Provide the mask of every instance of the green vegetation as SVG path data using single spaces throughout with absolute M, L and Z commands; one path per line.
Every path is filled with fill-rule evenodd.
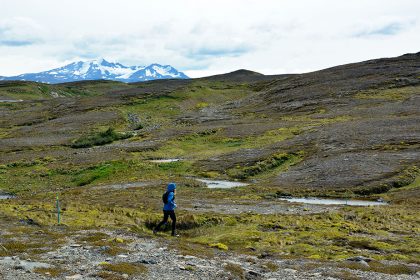
M 98 165 L 86 168 L 79 171 L 74 172 L 73 182 L 78 186 L 83 186 L 91 183 L 98 180 L 102 179 L 106 179 L 115 174 L 127 168 L 128 163 L 120 162 L 108 162 L 110 163 L 105 163 Z
M 147 268 L 144 265 L 140 264 L 136 264 L 130 263 L 123 262 L 119 263 L 112 264 L 108 263 L 105 263 L 101 264 L 104 269 L 113 272 L 124 274 L 132 275 L 143 274 L 147 272 Z
M 108 128 L 106 131 L 100 132 L 96 134 L 87 136 L 84 136 L 74 141 L 71 145 L 72 148 L 87 148 L 89 147 L 103 145 L 111 143 L 114 141 L 124 139 L 131 137 L 131 135 L 129 134 L 124 134 L 116 132 L 113 128 Z
M 398 206 L 380 207 L 348 207 L 335 212 L 320 214 L 294 215 L 288 214 L 266 215 L 252 214 L 226 215 L 214 213 L 190 214 L 182 211 L 178 213 L 179 227 L 183 237 L 173 245 L 185 254 L 202 255 L 207 250 L 200 247 L 191 247 L 194 243 L 223 250 L 229 250 L 258 255 L 267 253 L 299 258 L 341 260 L 361 254 L 376 260 L 398 260 L 417 262 L 420 251 L 417 235 L 419 234 L 417 208 Z M 152 192 L 150 188 L 126 192 L 122 191 L 109 193 L 104 196 L 99 193 L 77 194 L 78 201 L 91 201 L 89 205 L 81 204 L 68 197 L 63 197 L 63 223 L 72 228 L 96 228 L 100 227 L 117 228 L 129 228 L 136 232 L 148 232 L 162 218 L 157 210 L 148 210 L 153 200 L 158 200 L 161 193 L 157 190 Z M 49 203 L 26 202 L 22 205 L 16 201 L 9 201 L 0 205 L 0 210 L 8 216 L 26 216 L 40 224 L 53 225 L 56 217 L 51 213 L 54 206 L 53 198 Z M 123 253 L 125 242 L 121 243 L 102 234 L 92 234 L 83 238 L 94 246 L 109 246 L 111 255 Z M 188 197 L 193 196 L 191 192 L 198 193 L 199 189 L 184 187 L 179 195 Z M 10 250 L 16 245 L 4 244 Z M 225 196 L 233 191 L 224 191 Z M 23 248 L 15 252 L 27 250 Z
M 42 274 L 54 277 L 58 277 L 65 273 L 66 271 L 66 270 L 59 268 L 51 267 L 53 268 L 35 268 L 34 271 L 35 273 Z
M 391 178 L 390 182 L 381 184 L 373 187 L 355 188 L 353 191 L 355 194 L 362 195 L 383 194 L 389 192 L 395 192 L 395 189 L 405 188 L 402 190 L 409 190 L 418 187 L 418 178 L 420 174 L 420 169 L 416 166 L 412 166 L 405 169 L 400 172 L 395 176 Z M 403 188 L 407 186 L 410 187 Z
M 345 262 L 339 265 L 339 267 L 344 268 L 348 268 L 353 270 L 372 271 L 388 274 L 394 275 L 407 274 L 413 274 L 415 271 L 407 266 L 402 264 L 395 264 L 397 265 L 388 264 L 386 265 L 380 262 L 376 261 L 372 261 L 367 265 L 369 266 L 365 266 L 356 262 Z
M 174 86 L 155 83 L 132 85 L 113 82 L 90 82 L 59 85 L 42 85 L 34 83 L 18 83 L 0 87 L 1 96 L 22 99 L 44 99 L 28 104 L 0 104 L 6 115 L 25 116 L 25 121 L 15 123 L 12 117 L 0 127 L 0 137 L 5 138 L 0 167 L 0 192 L 17 194 L 19 198 L 0 201 L 0 211 L 6 219 L 27 221 L 27 225 L 16 227 L 6 225 L 0 249 L 0 256 L 19 255 L 38 256 L 64 243 L 66 234 L 83 229 L 84 235 L 75 238 L 106 255 L 126 254 L 130 240 L 121 240 L 100 231 L 102 228 L 123 230 L 144 236 L 151 236 L 151 229 L 161 220 L 161 196 L 167 181 L 178 183 L 178 228 L 182 236 L 174 241 L 168 238 L 168 246 L 182 254 L 210 258 L 220 251 L 237 252 L 261 257 L 304 258 L 316 261 L 342 261 L 349 257 L 361 255 L 374 259 L 368 268 L 361 268 L 351 262 L 343 264 L 343 268 L 368 269 L 389 274 L 412 273 L 405 265 L 382 265 L 381 260 L 419 263 L 419 168 L 412 162 L 399 161 L 400 168 L 388 174 L 380 184 L 347 186 L 339 188 L 304 188 L 297 185 L 281 187 L 273 181 L 280 174 L 310 158 L 322 161 L 321 154 L 326 157 L 344 153 L 371 151 L 378 153 L 388 152 L 397 158 L 399 151 L 417 147 L 415 141 L 384 143 L 377 139 L 366 147 L 361 136 L 349 144 L 334 136 L 343 128 L 357 135 L 357 124 L 372 116 L 350 110 L 349 103 L 373 103 L 403 101 L 417 93 L 418 87 L 409 87 L 367 90 L 351 96 L 340 99 L 343 105 L 315 104 L 300 105 L 299 95 L 287 96 L 287 89 L 270 88 L 270 83 L 261 84 L 265 91 L 256 93 L 256 85 L 203 80 L 195 80 Z M 384 207 L 344 207 L 321 213 L 313 213 L 310 208 L 303 208 L 298 214 L 292 211 L 264 215 L 246 211 L 240 214 L 221 214 L 206 205 L 190 210 L 204 201 L 215 207 L 219 204 L 249 206 L 274 203 L 279 195 L 304 195 L 391 200 L 391 205 Z M 122 279 L 121 274 L 135 275 L 147 272 L 144 266 L 130 263 L 105 264 L 97 276 L 106 279 Z M 218 179 L 247 180 L 250 186 L 230 189 L 209 189 L 194 179 L 202 176 Z M 229 263 L 224 269 L 235 278 L 245 278 L 243 267 Z M 56 227 L 55 199 L 58 193 L 62 209 L 62 227 Z M 87 125 L 73 116 L 99 112 L 97 118 Z M 277 95 L 285 97 L 282 109 L 270 109 L 271 102 Z M 112 145 L 90 149 L 84 148 L 108 144 L 129 137 L 129 145 Z M 26 144 L 37 134 L 46 135 L 39 145 Z M 50 269 L 36 272 L 59 277 L 63 271 Z M 175 162 L 153 163 L 150 159 L 183 159 Z M 345 270 L 338 272 L 337 277 L 357 279 Z M 268 262 L 266 268 L 276 272 L 278 265 Z M 164 239 L 170 234 L 168 228 L 158 235 Z M 113 130 L 124 131 L 137 130 L 134 136 Z M 50 100 L 55 93 L 67 99 Z M 253 104 L 270 97 L 255 109 Z M 408 111 L 402 118 L 408 118 L 412 112 Z M 322 87 L 320 92 L 334 90 Z M 60 123 L 61 113 L 66 118 Z M 31 238 L 28 243 L 23 236 Z
M 224 269 L 231 274 L 236 278 L 241 279 L 245 279 L 245 272 L 243 268 L 239 265 L 237 264 L 229 263 L 225 265 Z
M 214 244 L 209 244 L 210 247 L 213 247 L 218 249 L 227 251 L 228 250 L 228 246 L 224 245 L 226 244 L 220 243 L 212 243 Z
M 393 88 L 376 90 L 370 90 L 362 92 L 356 94 L 356 98 L 363 99 L 380 99 L 394 101 L 403 101 L 407 99 L 411 96 L 415 94 L 418 94 L 420 90 L 420 86 L 407 86 L 409 87 Z
M 299 153 L 288 154 L 284 153 L 276 154 L 267 159 L 260 161 L 251 166 L 247 166 L 242 168 L 235 168 L 227 171 L 231 177 L 241 179 L 246 179 L 253 176 L 272 170 L 279 167 L 284 167 L 293 163 L 294 164 L 302 159 L 303 152 Z

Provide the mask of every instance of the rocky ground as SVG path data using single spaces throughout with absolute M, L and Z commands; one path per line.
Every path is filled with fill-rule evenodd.
M 55 250 L 44 253 L 36 260 L 24 257 L 10 256 L 0 258 L 0 279 L 101 279 L 101 273 L 106 264 L 116 264 L 125 263 L 142 266 L 145 272 L 135 275 L 122 272 L 109 274 L 116 278 L 108 279 L 331 279 L 358 279 L 382 280 L 401 279 L 420 279 L 420 275 L 393 275 L 342 268 L 336 263 L 319 263 L 307 260 L 281 259 L 275 259 L 265 255 L 259 257 L 236 254 L 216 249 L 214 257 L 206 258 L 182 254 L 178 251 L 170 248 L 170 244 L 178 241 L 163 234 L 158 238 L 139 237 L 135 235 L 118 232 L 106 231 L 106 234 L 114 237 L 118 240 L 131 240 L 127 247 L 127 252 L 113 256 L 104 254 L 105 246 L 99 248 L 83 242 L 78 242 L 76 238 L 92 233 L 92 231 L 80 231 L 67 238 L 66 243 Z M 361 257 L 346 261 L 344 263 L 356 263 L 367 266 L 370 260 Z M 64 275 L 55 277 L 48 272 L 50 268 L 60 268 Z

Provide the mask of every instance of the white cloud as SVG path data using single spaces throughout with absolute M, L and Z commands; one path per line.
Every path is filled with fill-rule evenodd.
M 338 1 L 328 0 L 311 1 L 307 0 L 212 0 L 181 0 L 171 1 L 157 0 L 153 1 L 123 0 L 118 2 L 109 0 L 68 0 L 54 1 L 15 0 L 2 3 L 0 13 L 0 75 L 9 75 L 46 70 L 76 60 L 100 57 L 130 65 L 146 65 L 154 62 L 171 65 L 194 77 L 231 71 L 242 68 L 253 70 L 267 74 L 309 71 L 345 63 L 380 57 L 400 55 L 409 52 L 417 52 L 420 41 L 420 2 L 416 0 L 369 0 Z
M 42 42 L 42 35 L 43 31 L 41 26 L 29 18 L 17 17 L 13 17 L 0 20 L 0 46 L 11 47 L 17 47 L 26 46 Z

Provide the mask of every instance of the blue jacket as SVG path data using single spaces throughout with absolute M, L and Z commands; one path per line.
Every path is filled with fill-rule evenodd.
M 168 193 L 169 191 L 167 203 L 165 204 L 164 205 L 163 210 L 168 211 L 174 210 L 177 206 L 175 202 L 175 198 L 174 193 L 173 191 L 176 189 L 176 185 L 174 183 L 170 183 L 167 188 Z

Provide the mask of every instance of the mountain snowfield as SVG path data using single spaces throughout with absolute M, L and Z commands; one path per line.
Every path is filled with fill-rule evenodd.
M 7 77 L 0 77 L 0 80 L 16 80 L 31 81 L 54 84 L 55 83 L 59 83 L 88 80 L 112 80 L 130 83 L 160 79 L 186 79 L 190 78 L 182 72 L 177 71 L 176 69 L 169 65 L 152 64 L 148 66 L 125 66 L 119 63 L 108 62 L 104 59 L 98 59 L 96 60 L 75 62 L 62 67 L 43 72 L 23 74 L 17 76 Z

